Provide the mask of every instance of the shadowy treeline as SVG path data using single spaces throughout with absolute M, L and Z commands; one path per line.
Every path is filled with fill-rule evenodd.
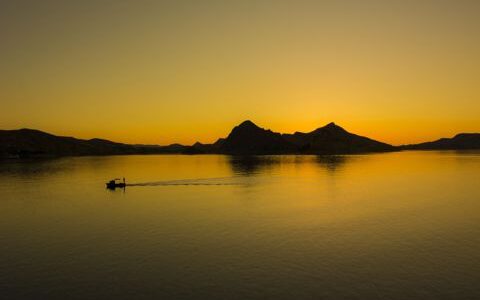
M 450 139 L 445 138 L 432 142 L 397 147 L 365 137 L 350 133 L 338 125 L 332 123 L 308 133 L 296 132 L 292 134 L 282 134 L 261 128 L 250 121 L 245 121 L 234 128 L 226 138 L 222 138 L 211 144 L 196 143 L 191 146 L 176 144 L 166 146 L 152 145 L 135 145 L 118 143 L 101 139 L 94 139 L 86 140 L 52 135 L 41 131 L 29 129 L 11 130 L 0 130 L 0 157 L 31 157 L 54 156 L 107 155 L 142 154 L 220 154 L 243 155 L 281 154 L 343 154 L 393 151 L 414 149 L 418 150 L 441 149 L 480 149 L 480 134 L 476 133 L 466 134 L 459 134 Z

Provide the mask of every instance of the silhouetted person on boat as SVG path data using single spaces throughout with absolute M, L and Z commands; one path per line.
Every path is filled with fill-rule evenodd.
M 121 182 L 117 182 L 121 179 L 117 178 L 116 179 L 110 180 L 110 181 L 106 183 L 107 188 L 110 189 L 121 188 L 125 188 L 126 186 L 126 182 L 124 177 L 123 179 L 123 183 Z

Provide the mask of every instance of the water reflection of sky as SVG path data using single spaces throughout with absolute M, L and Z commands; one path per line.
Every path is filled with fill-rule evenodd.
M 0 163 L 0 280 L 7 291 L 30 299 L 51 297 L 53 291 L 64 296 L 74 294 L 83 299 L 91 299 L 100 290 L 104 296 L 118 290 L 117 298 L 150 289 L 154 298 L 167 299 L 186 293 L 191 300 L 201 294 L 210 299 L 226 286 L 225 298 L 232 293 L 248 297 L 253 283 L 258 292 L 276 286 L 269 298 L 278 299 L 292 291 L 304 291 L 303 298 L 322 298 L 326 293 L 363 299 L 397 299 L 434 299 L 463 294 L 465 299 L 477 299 L 476 277 L 479 267 L 479 191 L 477 178 L 480 165 L 480 157 L 470 154 L 423 152 L 405 152 L 372 155 L 332 156 L 280 156 L 234 157 L 209 155 L 187 156 L 161 155 L 143 156 L 82 157 L 32 161 L 14 160 Z M 106 192 L 104 183 L 107 179 L 124 176 L 131 182 L 161 184 L 129 187 L 124 191 Z

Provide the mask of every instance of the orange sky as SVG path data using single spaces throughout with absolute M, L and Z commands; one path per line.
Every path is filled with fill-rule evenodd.
M 459 132 L 480 132 L 480 1 L 281 1 L 75 1 L 1 1 L 0 6 L 0 129 L 28 127 L 58 134 L 85 138 L 100 137 L 122 142 L 166 144 L 176 142 L 188 144 L 196 141 L 211 142 L 228 134 L 232 127 L 248 118 L 263 127 L 282 132 L 310 131 L 333 120 L 350 131 L 394 144 L 411 143 L 451 136 Z

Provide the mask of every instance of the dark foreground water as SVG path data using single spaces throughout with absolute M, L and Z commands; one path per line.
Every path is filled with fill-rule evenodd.
M 405 152 L 386 154 L 347 156 L 289 156 L 238 158 L 223 156 L 122 156 L 66 158 L 36 161 L 0 161 L 0 299 L 402 299 L 480 299 L 480 152 Z M 106 191 L 104 183 L 107 179 L 124 176 L 131 185 L 124 190 Z

